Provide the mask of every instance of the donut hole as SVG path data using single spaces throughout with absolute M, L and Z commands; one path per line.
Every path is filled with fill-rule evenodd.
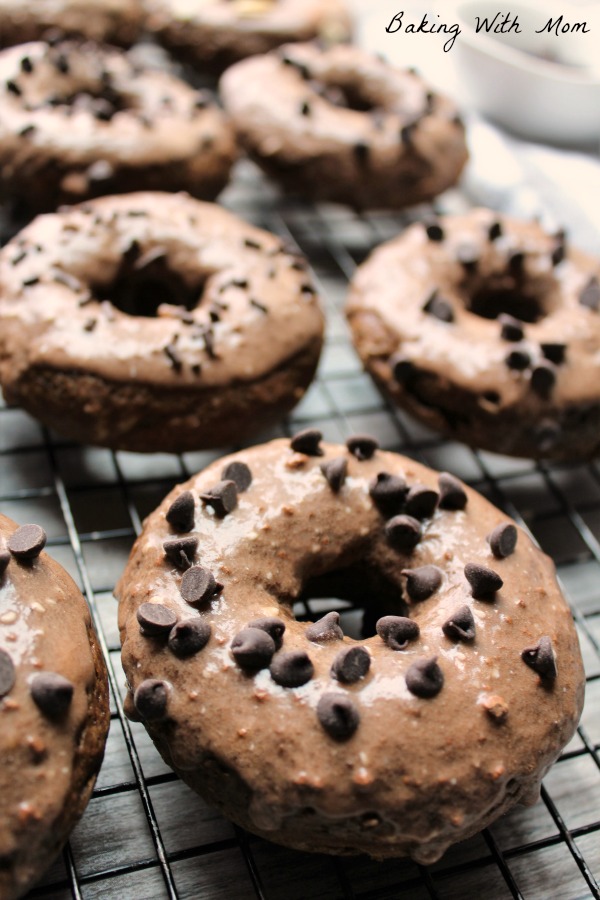
M 358 112 L 370 112 L 382 107 L 381 102 L 369 92 L 364 84 L 353 81 L 345 81 L 332 78 L 323 78 L 309 82 L 312 89 L 332 105 L 341 108 L 348 109 Z
M 495 320 L 502 314 L 506 314 L 525 323 L 535 323 L 544 317 L 547 313 L 540 297 L 518 285 L 507 286 L 490 284 L 485 284 L 466 296 L 465 306 L 471 313 L 484 319 Z

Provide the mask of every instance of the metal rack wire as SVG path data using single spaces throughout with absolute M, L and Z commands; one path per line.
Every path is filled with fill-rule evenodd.
M 348 277 L 373 246 L 405 226 L 407 218 L 389 215 L 360 216 L 338 208 L 315 207 L 280 199 L 246 163 L 223 199 L 237 213 L 296 242 L 309 258 L 322 290 L 328 316 L 328 338 L 317 380 L 293 415 L 275 433 L 286 434 L 311 423 L 321 428 L 327 440 L 343 440 L 351 432 L 368 431 L 378 437 L 382 445 L 461 476 L 525 526 L 554 559 L 570 599 L 581 640 L 587 674 L 587 702 L 577 734 L 546 779 L 540 804 L 528 809 L 519 808 L 476 837 L 450 850 L 437 865 L 425 868 L 403 859 L 379 863 L 366 858 L 340 859 L 297 853 L 266 843 L 230 825 L 179 782 L 161 760 L 142 727 L 125 719 L 115 603 L 110 594 L 143 520 L 170 488 L 218 455 L 209 453 L 150 457 L 77 446 L 44 429 L 21 410 L 0 406 L 0 509 L 19 522 L 39 521 L 49 534 L 48 550 L 74 577 L 87 597 L 109 667 L 111 690 L 111 727 L 104 765 L 89 807 L 61 858 L 30 896 L 47 900 L 119 897 L 123 900 L 170 898 L 257 898 L 261 900 L 401 898 L 463 898 L 467 897 L 581 900 L 600 894 L 600 465 L 553 466 L 495 456 L 443 440 L 385 404 L 361 368 L 349 342 L 340 310 Z M 443 209 L 469 204 L 472 199 L 456 192 L 442 199 Z

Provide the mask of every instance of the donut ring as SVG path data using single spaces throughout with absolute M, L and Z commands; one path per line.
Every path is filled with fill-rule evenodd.
M 469 444 L 505 454 L 561 460 L 586 459 L 600 451 L 600 262 L 568 245 L 564 233 L 548 234 L 536 223 L 521 222 L 482 208 L 463 215 L 415 224 L 380 248 L 357 270 L 350 289 L 347 312 L 356 349 L 376 383 L 393 401 L 429 426 Z
M 6 47 L 42 39 L 52 32 L 65 37 L 75 37 L 124 46 L 130 46 L 137 39 L 145 18 L 143 3 L 138 0 L 37 0 L 33 3 L 18 3 L 13 0 L 0 0 L 0 47 Z
M 534 802 L 543 775 L 574 731 L 582 706 L 584 677 L 575 629 L 549 559 L 497 509 L 447 473 L 440 475 L 408 459 L 378 450 L 375 440 L 360 435 L 345 447 L 321 444 L 319 432 L 311 431 L 246 450 L 217 462 L 172 492 L 147 520 L 117 588 L 123 662 L 130 689 L 126 710 L 144 722 L 163 757 L 191 787 L 237 823 L 264 837 L 298 849 L 341 854 L 366 852 L 376 857 L 409 855 L 421 864 L 436 861 L 449 845 L 475 833 L 517 802 Z M 336 611 L 309 625 L 293 619 L 292 604 L 301 597 L 359 597 L 377 634 L 362 641 L 344 637 Z M 233 498 L 225 512 L 213 499 L 226 485 Z
M 381 59 L 355 47 L 337 46 L 323 51 L 313 44 L 283 46 L 280 51 L 240 62 L 227 71 L 219 83 L 223 102 L 249 155 L 286 190 L 315 200 L 345 203 L 357 208 L 399 208 L 429 200 L 456 182 L 467 158 L 463 126 L 452 101 L 432 91 L 415 72 L 395 69 Z
M 234 63 L 246 57 L 266 53 L 285 43 L 318 39 L 327 44 L 347 41 L 351 38 L 352 22 L 343 0 L 270 0 L 205 0 L 199 4 L 188 0 L 158 0 L 151 9 L 148 26 L 160 42 L 179 60 L 184 60 L 202 72 L 219 74 Z
M 38 525 L 19 526 L 0 514 L 0 744 L 0 897 L 11 900 L 25 893 L 52 863 L 88 803 L 102 759 L 109 725 L 108 683 L 105 665 L 85 601 L 69 575 L 43 551 L 46 535 Z
M 213 199 L 227 183 L 229 172 L 237 153 L 232 131 L 222 112 L 207 100 L 207 96 L 162 70 L 138 70 L 124 52 L 91 44 L 35 42 L 0 52 L 0 84 L 4 93 L 0 123 L 0 197 L 17 199 L 32 211 L 42 211 L 97 195 L 149 189 L 186 190 L 202 199 Z
M 18 404 L 69 438 L 120 449 L 175 452 L 230 444 L 278 419 L 298 402 L 313 377 L 322 344 L 323 319 L 305 261 L 289 252 L 278 237 L 245 223 L 220 207 L 196 201 L 183 194 L 144 193 L 100 199 L 36 219 L 0 251 L 0 379 L 7 403 Z

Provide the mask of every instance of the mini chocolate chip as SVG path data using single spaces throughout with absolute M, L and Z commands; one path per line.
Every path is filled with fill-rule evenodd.
M 226 480 L 219 482 L 207 491 L 200 495 L 200 499 L 207 505 L 213 508 L 215 515 L 219 518 L 223 518 L 237 507 L 237 488 L 234 480 Z
M 407 617 L 397 616 L 386 616 L 379 619 L 376 624 L 376 629 L 377 633 L 388 646 L 393 650 L 397 651 L 404 650 L 410 641 L 416 640 L 420 634 L 420 629 L 417 622 Z
M 19 98 L 22 94 L 22 91 L 18 84 L 11 80 L 6 80 L 6 90 Z
M 305 630 L 305 637 L 310 641 L 319 643 L 342 639 L 344 635 L 339 623 L 340 614 L 336 611 L 331 611 L 310 625 Z
M 517 349 L 511 351 L 505 358 L 505 362 L 508 368 L 518 371 L 523 371 L 531 365 L 531 359 L 530 354 L 526 351 L 521 349 Z
M 221 474 L 222 481 L 233 481 L 239 493 L 245 492 L 250 486 L 252 482 L 252 474 L 250 469 L 246 463 L 239 461 L 232 461 L 224 468 Z
M 476 631 L 474 616 L 470 607 L 466 605 L 459 608 L 446 620 L 442 626 L 443 633 L 449 638 L 453 640 L 464 641 L 470 641 L 474 640 Z
M 431 517 L 435 511 L 439 498 L 439 494 L 432 489 L 420 484 L 415 484 L 409 489 L 406 499 L 406 513 L 419 520 Z
M 0 698 L 8 694 L 14 685 L 15 681 L 15 670 L 14 665 L 10 656 L 5 650 L 0 649 Z
M 344 684 L 352 684 L 358 681 L 368 673 L 371 663 L 371 659 L 370 655 L 366 649 L 360 646 L 354 646 L 342 650 L 337 654 L 333 661 L 331 668 L 331 675 Z
M 502 314 L 497 318 L 501 326 L 501 338 L 507 341 L 516 342 L 523 340 L 524 334 L 524 330 L 522 322 L 515 318 L 507 314 Z
M 305 100 L 301 103 L 300 110 L 300 114 L 303 116 L 309 116 L 312 110 L 309 102 Z
M 428 239 L 433 242 L 440 242 L 444 241 L 445 235 L 444 230 L 438 222 L 432 221 L 425 224 L 425 229 Z
M 372 458 L 375 453 L 379 448 L 379 443 L 375 438 L 369 435 L 360 434 L 349 437 L 346 441 L 346 446 L 351 454 L 361 461 L 368 460 Z
M 533 390 L 542 397 L 547 397 L 550 393 L 556 382 L 556 370 L 554 366 L 551 362 L 543 360 L 532 370 L 530 382 Z
M 283 643 L 283 636 L 286 629 L 286 625 L 281 619 L 274 617 L 262 617 L 249 622 L 247 627 L 260 629 L 266 632 L 270 635 L 274 642 L 276 651 L 280 649 Z
M 33 64 L 31 60 L 28 56 L 24 56 L 21 60 L 20 65 L 23 72 L 28 74 L 32 73 L 34 68 Z
M 193 566 L 186 571 L 181 579 L 180 588 L 180 592 L 185 601 L 191 605 L 201 604 L 206 601 L 214 594 L 217 589 L 217 584 L 211 571 L 201 566 Z
M 275 652 L 275 641 L 264 629 L 252 627 L 245 627 L 234 637 L 231 643 L 231 652 L 238 666 L 246 670 L 260 670 L 268 667 Z
M 187 533 L 193 529 L 195 521 L 195 502 L 191 491 L 187 490 L 180 494 L 171 504 L 166 514 L 166 521 L 177 531 Z
M 579 304 L 593 311 L 598 311 L 600 308 L 600 285 L 596 277 L 592 276 L 587 284 L 580 293 L 579 298 Z
M 8 550 L 0 550 L 0 580 L 4 575 L 10 562 L 11 556 Z
M 47 537 L 45 531 L 39 525 L 31 524 L 27 524 L 17 529 L 9 538 L 7 544 L 8 549 L 16 559 L 30 560 L 38 557 L 46 543 Z
M 443 577 L 442 571 L 437 567 L 433 565 L 427 565 L 414 569 L 405 569 L 400 573 L 407 578 L 406 590 L 409 597 L 415 602 L 420 602 L 427 599 L 438 590 L 442 583 Z
M 411 693 L 420 698 L 431 698 L 437 695 L 443 687 L 444 681 L 443 673 L 437 662 L 437 656 L 429 659 L 419 660 L 413 663 L 408 669 L 405 676 L 407 688 Z
M 168 641 L 168 646 L 172 653 L 179 658 L 187 658 L 197 653 L 206 646 L 211 635 L 211 625 L 200 617 L 181 620 L 174 625 L 169 634 Z
M 370 147 L 367 143 L 363 142 L 357 142 L 353 147 L 353 152 L 356 159 L 359 164 L 363 166 L 367 164 L 370 154 Z
M 549 636 L 542 636 L 534 647 L 527 648 L 521 653 L 521 657 L 526 664 L 545 679 L 552 680 L 556 679 L 557 673 L 556 660 L 552 642 Z
M 69 62 L 66 56 L 61 53 L 56 58 L 54 61 L 54 65 L 57 70 L 62 74 L 68 74 L 70 70 Z
M 564 241 L 556 246 L 551 253 L 551 257 L 552 265 L 555 266 L 559 265 L 564 259 L 566 255 L 566 246 Z
M 358 711 L 351 699 L 344 694 L 333 692 L 327 692 L 320 697 L 316 710 L 318 719 L 321 725 L 330 736 L 337 740 L 347 740 L 354 734 L 358 727 L 360 719 Z
M 158 603 L 145 602 L 141 604 L 136 613 L 137 619 L 140 625 L 142 634 L 149 636 L 161 636 L 166 637 L 177 622 L 177 617 L 175 612 L 162 604 Z
M 445 299 L 439 296 L 436 290 L 430 296 L 423 307 L 423 312 L 443 322 L 450 323 L 454 322 L 454 311 L 451 304 Z
M 299 687 L 305 684 L 314 676 L 314 666 L 307 653 L 303 651 L 280 652 L 274 657 L 269 668 L 271 676 L 276 683 L 283 687 L 292 688 Z
M 502 225 L 500 221 L 496 221 L 491 224 L 488 230 L 488 238 L 490 242 L 497 240 L 503 233 Z
M 243 241 L 244 245 L 245 246 L 250 249 L 258 250 L 262 250 L 262 244 L 258 241 L 253 238 L 245 237 Z
M 198 539 L 195 537 L 183 537 L 165 541 L 163 544 L 165 555 L 170 562 L 178 568 L 182 570 L 189 569 L 193 563 L 196 553 L 198 545 Z
M 464 574 L 471 587 L 471 594 L 476 599 L 492 599 L 494 594 L 503 587 L 503 580 L 496 572 L 482 565 L 474 563 L 467 563 L 464 568 Z
M 401 354 L 397 353 L 390 357 L 389 364 L 395 379 L 399 384 L 406 384 L 414 378 L 416 371 L 414 364 L 409 360 L 403 357 Z
M 400 511 L 404 505 L 407 493 L 407 487 L 405 479 L 401 476 L 395 475 L 385 472 L 380 472 L 371 481 L 369 485 L 369 493 L 375 505 L 381 513 L 387 516 L 392 516 Z
M 438 504 L 439 508 L 450 510 L 463 510 L 467 504 L 468 500 L 467 494 L 459 480 L 447 472 L 442 472 L 438 478 L 438 483 L 440 491 L 440 496 Z
M 408 551 L 413 549 L 419 542 L 421 535 L 421 527 L 418 520 L 408 515 L 397 515 L 388 521 L 385 526 L 385 533 L 389 544 L 399 551 Z
M 334 493 L 338 493 L 346 479 L 347 474 L 348 462 L 345 457 L 336 457 L 338 458 L 322 463 L 320 467 L 321 471 L 326 479 L 331 489 Z
M 40 672 L 31 677 L 30 686 L 32 698 L 40 710 L 50 719 L 59 719 L 67 713 L 72 701 L 75 686 L 67 679 L 59 674 L 52 672 Z
M 157 721 L 166 717 L 168 702 L 169 690 L 170 688 L 167 682 L 155 679 L 145 679 L 137 688 L 134 695 L 134 704 L 136 709 L 143 718 L 148 721 Z
M 322 433 L 316 429 L 309 428 L 301 431 L 294 435 L 290 442 L 291 450 L 311 456 L 323 456 L 323 451 L 320 445 L 322 438 Z
M 518 533 L 516 527 L 511 523 L 505 522 L 496 526 L 486 539 L 489 543 L 493 554 L 496 558 L 501 559 L 508 557 L 514 552 L 517 543 Z
M 541 343 L 540 347 L 543 354 L 548 360 L 557 365 L 563 364 L 565 360 L 566 346 L 564 343 Z

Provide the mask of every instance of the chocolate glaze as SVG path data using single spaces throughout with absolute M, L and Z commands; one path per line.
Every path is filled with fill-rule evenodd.
M 188 488 L 196 498 L 219 476 L 222 460 L 174 490 L 147 520 L 117 588 L 124 666 L 132 694 L 142 682 L 156 679 L 168 685 L 168 702 L 161 720 L 145 723 L 163 757 L 191 786 L 238 823 L 270 839 L 296 848 L 341 854 L 367 852 L 377 857 L 409 855 L 419 862 L 436 861 L 450 844 L 475 833 L 516 802 L 534 802 L 541 778 L 573 733 L 582 707 L 584 675 L 574 626 L 550 562 L 520 529 L 515 550 L 507 559 L 495 559 L 484 536 L 507 518 L 468 487 L 465 510 L 438 510 L 423 523 L 423 535 L 413 552 L 398 552 L 385 539 L 385 519 L 369 497 L 369 485 L 380 470 L 436 489 L 438 474 L 408 459 L 378 450 L 369 461 L 357 461 L 345 447 L 322 444 L 323 458 L 296 454 L 283 439 L 230 456 L 249 465 L 253 481 L 233 512 L 219 520 L 197 501 L 194 534 L 198 537 L 201 560 L 224 588 L 195 614 L 213 629 L 209 643 L 191 659 L 180 660 L 165 647 L 141 634 L 136 611 L 143 602 L 160 602 L 184 619 L 195 613 L 179 593 L 180 574 L 164 556 L 163 542 L 174 533 L 164 515 L 177 495 Z M 290 607 L 308 585 L 344 569 L 348 596 L 354 587 L 375 615 L 409 615 L 421 628 L 401 650 L 387 645 L 379 635 L 360 640 L 308 641 L 305 624 L 294 620 Z M 298 688 L 277 685 L 267 669 L 249 673 L 237 665 L 230 648 L 232 639 L 253 620 L 275 616 L 286 624 L 281 653 L 307 653 L 315 669 L 311 678 Z M 431 598 L 412 604 L 406 599 L 404 569 L 436 564 L 443 572 L 443 584 Z M 504 584 L 492 602 L 474 600 L 463 571 L 468 562 L 494 566 Z M 330 672 L 342 649 L 361 644 L 371 656 L 370 670 L 352 684 L 342 684 Z M 549 686 L 521 659 L 521 653 L 547 635 L 556 655 L 558 678 Z M 321 697 L 340 693 L 352 706 L 352 728 L 328 733 L 316 710 Z M 409 668 L 436 659 L 437 696 L 417 697 L 406 686 Z M 476 625 L 476 638 L 467 642 L 444 636 L 443 625 L 464 605 L 471 609 Z M 348 459 L 348 477 L 336 494 L 321 472 L 322 463 L 344 456 Z M 490 695 L 504 709 L 501 724 L 487 711 Z
M 10 46 L 40 39 L 48 32 L 57 32 L 70 37 L 76 36 L 118 45 L 129 46 L 137 39 L 145 16 L 144 6 L 141 0 L 37 0 L 33 3 L 16 3 L 12 0 L 0 0 L 0 46 Z

